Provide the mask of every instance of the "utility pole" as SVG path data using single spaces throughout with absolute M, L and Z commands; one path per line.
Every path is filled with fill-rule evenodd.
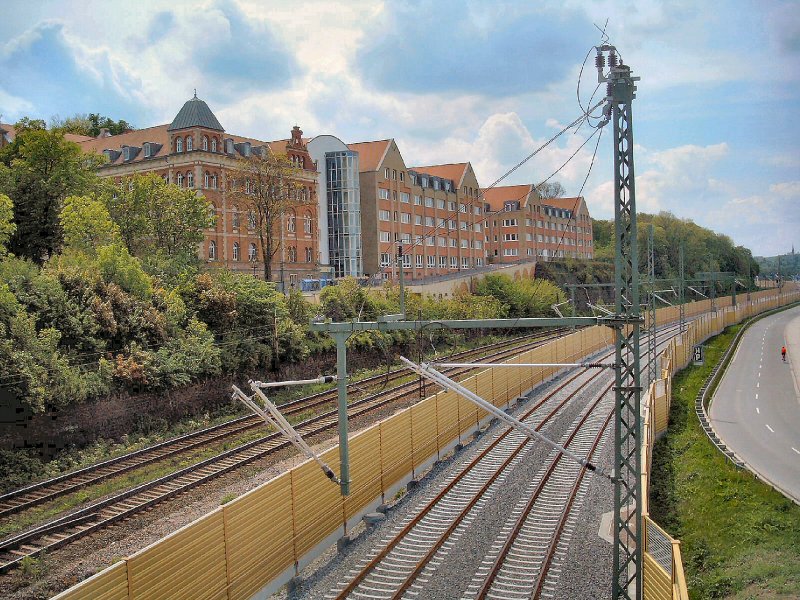
M 685 325 L 685 283 L 684 260 L 684 241 L 682 240 L 679 249 L 679 327 L 681 335 L 684 331 Z
M 648 271 L 650 287 L 649 301 L 647 306 L 648 311 L 648 385 L 653 383 L 656 378 L 656 306 L 655 287 L 654 226 L 651 222 L 649 226 L 648 247 Z
M 615 517 L 612 595 L 613 599 L 638 600 L 642 597 L 641 469 L 641 445 L 640 422 L 641 378 L 639 355 L 640 325 L 639 283 L 632 118 L 632 106 L 638 77 L 632 77 L 629 66 L 619 63 L 615 47 L 605 44 L 597 48 L 596 64 L 599 83 L 607 82 L 607 93 L 613 122 L 615 185 L 615 315 L 609 320 L 615 331 L 615 464 L 614 507 Z M 609 76 L 602 74 L 608 56 Z M 604 114 L 609 117 L 607 104 Z
M 405 305 L 405 293 L 403 257 L 403 247 L 402 243 L 398 243 L 397 255 L 397 259 L 399 278 L 399 310 L 403 320 L 406 320 Z

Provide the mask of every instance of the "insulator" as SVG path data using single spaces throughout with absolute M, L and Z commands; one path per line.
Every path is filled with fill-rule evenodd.
M 607 85 L 607 97 L 610 98 L 613 96 L 613 86 L 612 82 L 608 82 Z
M 610 51 L 608 59 L 608 64 L 610 68 L 613 68 L 617 66 L 618 62 L 618 58 L 615 52 L 614 51 Z
M 605 64 L 605 58 L 603 54 L 602 53 L 598 51 L 595 62 L 596 64 L 597 69 L 600 70 L 604 68 Z

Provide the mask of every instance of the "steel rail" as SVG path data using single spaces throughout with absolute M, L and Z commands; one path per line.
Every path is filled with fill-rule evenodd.
M 552 460 L 544 476 L 538 484 L 531 497 L 526 504 L 508 536 L 476 596 L 477 600 L 484 600 L 488 595 L 503 566 L 505 560 L 512 548 L 545 487 L 564 456 L 559 453 Z M 556 536 L 550 541 L 550 549 L 554 550 L 566 519 L 569 513 L 581 482 L 585 476 L 585 469 L 581 469 L 570 493 L 568 502 L 556 531 Z M 596 436 L 591 449 L 587 455 L 587 459 L 591 458 L 600 442 L 613 414 L 612 410 L 607 416 L 602 427 Z M 588 419 L 591 413 L 587 411 L 568 437 L 565 446 L 570 444 Z M 612 387 L 613 383 L 606 386 L 595 401 L 591 411 L 596 407 Z M 539 573 L 545 572 L 552 557 L 548 551 L 546 561 Z M 538 597 L 539 589 L 532 597 Z M 544 580 L 540 575 L 539 580 Z
M 377 590 L 375 581 L 370 581 L 370 593 L 384 592 L 386 598 L 399 599 L 407 592 L 425 568 L 494 483 L 523 450 L 534 442 L 527 437 L 516 446 L 500 465 L 495 466 L 494 470 L 456 515 L 448 515 L 450 522 L 437 536 L 422 557 L 417 560 L 411 572 L 406 575 L 392 574 L 384 577 L 391 579 L 392 590 Z M 460 483 L 495 449 L 514 431 L 510 428 L 502 433 L 464 468 L 441 490 L 416 513 L 371 560 L 366 563 L 349 583 L 334 596 L 337 600 L 342 600 L 357 590 L 391 553 L 396 548 L 401 544 L 424 518 L 442 504 L 445 497 Z M 536 427 L 537 432 L 583 389 L 589 386 L 603 371 L 597 371 L 557 405 Z M 556 394 L 580 377 L 584 376 L 586 372 L 579 372 L 569 378 L 526 411 L 522 418 L 528 418 Z M 571 434 L 569 442 L 580 432 L 582 425 L 600 403 L 613 384 L 611 382 L 598 396 Z M 546 480 L 558 464 L 556 459 L 544 480 Z M 658 334 L 662 334 L 675 327 L 667 327 Z M 603 431 L 611 417 L 606 416 Z M 581 469 L 582 475 L 586 469 Z
M 279 433 L 273 433 L 155 480 L 136 487 L 24 533 L 0 541 L 0 574 L 7 572 L 19 563 L 26 556 L 36 556 L 44 550 L 53 550 L 170 498 L 290 445 Z M 349 418 L 357 417 L 413 394 L 416 390 L 417 381 L 410 381 L 395 388 L 372 395 L 353 403 L 349 412 Z M 337 425 L 338 417 L 335 410 L 304 420 L 296 428 L 306 436 L 313 436 Z M 538 338 L 529 343 L 489 355 L 499 360 L 545 343 L 547 339 Z M 471 371 L 471 369 L 455 370 L 458 375 Z M 94 523 L 86 523 L 92 515 L 98 520 Z M 78 526 L 73 523 L 80 518 L 82 522 Z M 44 545 L 36 544 L 39 540 L 44 541 Z
M 342 600 L 354 591 L 364 580 L 389 554 L 427 514 L 431 512 L 443 498 L 461 482 L 489 453 L 500 445 L 515 430 L 508 428 L 503 432 L 475 457 L 420 510 L 413 517 L 360 571 L 336 596 L 336 600 Z M 567 386 L 582 376 L 584 371 L 573 375 L 548 393 L 531 408 L 526 411 L 522 418 L 526 419 Z M 500 474 L 531 440 L 526 438 L 525 442 L 518 447 L 501 465 L 494 475 L 492 481 Z M 572 399 L 573 394 L 564 399 L 535 427 L 538 431 L 564 406 Z M 481 494 L 476 495 L 470 502 L 470 508 L 489 487 L 486 485 L 481 487 Z M 593 373 L 583 385 L 587 385 L 603 372 L 599 371 Z M 462 519 L 455 519 L 455 525 L 460 523 Z M 415 568 L 414 575 L 419 573 Z
M 117 457 L 0 495 L 0 518 L 17 513 L 61 496 L 133 470 L 224 439 L 263 425 L 263 421 L 252 415 L 246 415 L 230 421 L 193 432 Z M 280 407 L 284 414 L 290 416 L 327 404 L 336 402 L 338 392 L 334 389 L 313 394 L 284 404 Z M 408 376 L 408 369 L 402 368 L 366 378 L 349 384 L 355 391 L 365 386 L 384 383 Z M 460 352 L 457 356 L 472 356 L 488 349 L 513 346 L 527 339 L 539 339 L 544 336 L 540 333 L 501 341 L 481 348 Z

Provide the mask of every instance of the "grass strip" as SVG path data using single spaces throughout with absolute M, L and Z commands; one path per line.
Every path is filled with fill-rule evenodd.
M 650 507 L 650 516 L 673 536 L 681 541 L 682 556 L 691 598 L 732 598 L 737 599 L 800 598 L 800 507 L 756 479 L 748 472 L 735 469 L 711 443 L 700 426 L 694 411 L 694 400 L 714 365 L 720 360 L 741 326 L 736 325 L 707 341 L 706 363 L 701 366 L 689 366 L 674 377 L 669 429 L 654 447 Z

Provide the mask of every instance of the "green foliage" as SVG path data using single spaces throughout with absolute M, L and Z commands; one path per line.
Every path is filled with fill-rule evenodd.
M 12 451 L 0 449 L 0 470 L 3 474 L 2 483 L 0 483 L 0 493 L 4 493 L 25 485 L 38 478 L 44 474 L 44 465 L 32 450 L 16 450 Z
M 522 317 L 537 317 L 552 316 L 553 312 L 551 306 L 563 300 L 563 294 L 558 288 L 548 281 L 541 279 L 533 280 L 523 279 L 516 281 L 505 275 L 488 275 L 476 284 L 475 291 L 477 296 L 489 296 L 498 300 L 506 308 L 502 316 L 511 318 Z
M 112 220 L 104 203 L 100 200 L 93 196 L 69 196 L 65 200 L 60 216 L 61 225 L 64 232 L 64 240 L 67 247 L 81 251 L 92 253 L 99 247 L 115 243 L 120 239 L 119 228 Z
M 730 329 L 707 342 L 706 365 L 688 367 L 673 379 L 669 427 L 665 435 L 656 442 L 653 453 L 653 472 L 651 478 L 650 516 L 680 541 L 690 597 L 695 598 L 794 598 L 800 596 L 800 507 L 744 471 L 736 469 L 710 442 L 699 424 L 694 409 L 694 401 L 699 389 L 734 337 L 735 330 Z
M 127 248 L 118 243 L 98 248 L 97 262 L 100 274 L 105 282 L 115 284 L 126 291 L 141 299 L 149 298 L 152 293 L 152 283 L 149 276 L 145 273 L 139 260 L 129 254 Z
M 60 251 L 63 235 L 59 218 L 64 200 L 67 196 L 89 193 L 99 188 L 99 181 L 95 171 L 102 161 L 102 157 L 83 153 L 78 145 L 64 140 L 61 133 L 22 125 L 14 141 L 0 152 L 0 192 L 9 196 L 14 205 L 14 220 L 17 226 L 8 243 L 8 250 L 14 254 L 40 262 Z
M 369 289 L 364 287 L 354 278 L 347 277 L 334 286 L 325 287 L 320 294 L 321 305 L 323 314 L 334 321 L 345 321 L 357 318 L 366 321 L 374 320 L 381 314 L 385 314 L 386 310 L 382 310 L 386 305 L 376 294 L 372 294 Z
M 12 222 L 13 216 L 13 204 L 11 200 L 7 195 L 0 193 L 0 257 L 6 254 L 6 245 L 16 229 L 16 225 Z
M 46 559 L 45 551 L 42 551 L 38 556 L 38 557 L 26 556 L 20 561 L 19 567 L 23 577 L 29 581 L 37 581 L 46 575 L 49 569 Z
M 124 120 L 114 121 L 110 117 L 106 117 L 96 113 L 87 114 L 77 114 L 73 116 L 62 119 L 58 117 L 52 118 L 51 127 L 64 133 L 70 133 L 93 137 L 99 137 L 102 128 L 108 129 L 111 135 L 117 135 L 135 128 Z
M 122 238 L 130 253 L 140 257 L 158 253 L 170 258 L 176 258 L 185 262 L 196 261 L 197 245 L 203 240 L 204 230 L 214 225 L 214 218 L 208 200 L 191 189 L 167 183 L 156 174 L 135 175 L 122 181 L 121 185 L 107 191 L 104 200 L 112 219 L 119 227 Z
M 741 246 L 736 247 L 730 238 L 699 226 L 689 220 L 681 219 L 667 212 L 662 212 L 657 215 L 641 213 L 637 215 L 638 224 L 637 233 L 640 269 L 644 271 L 646 267 L 649 229 L 651 222 L 654 227 L 655 274 L 657 278 L 666 278 L 678 276 L 679 270 L 679 255 L 681 244 L 685 249 L 685 272 L 688 277 L 693 277 L 696 272 L 730 271 L 745 279 L 758 273 L 758 267 L 749 250 Z M 593 230 L 595 249 L 595 260 L 614 261 L 614 221 L 593 220 Z
M 756 261 L 763 276 L 772 279 L 776 277 L 780 273 L 781 277 L 785 279 L 800 275 L 800 253 L 791 252 L 793 253 L 770 257 L 756 257 Z

